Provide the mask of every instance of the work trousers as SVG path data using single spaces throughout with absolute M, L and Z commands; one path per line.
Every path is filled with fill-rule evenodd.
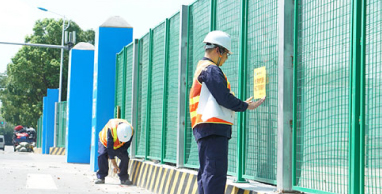
M 109 166 L 108 159 L 109 159 L 106 147 L 100 142 L 98 144 L 98 155 L 99 153 L 98 160 L 98 165 L 99 169 L 97 172 L 97 178 L 100 179 L 104 179 L 108 174 Z M 129 161 L 129 157 L 127 151 L 125 150 L 122 151 L 118 149 L 114 150 L 114 151 L 116 155 L 120 160 L 119 169 L 120 169 L 120 173 L 118 173 L 118 175 L 121 181 L 124 181 L 130 178 L 127 172 L 128 168 Z
M 197 143 L 198 144 L 199 158 L 200 167 L 199 169 L 197 178 L 198 182 L 198 190 L 199 194 L 224 194 L 227 176 L 228 160 L 228 137 L 212 135 L 199 139 Z

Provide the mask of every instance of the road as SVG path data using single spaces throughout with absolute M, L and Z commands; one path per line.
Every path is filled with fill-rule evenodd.
M 96 179 L 95 173 L 90 171 L 90 167 L 89 164 L 80 164 L 66 163 L 66 156 L 36 154 L 32 153 L 18 152 L 13 152 L 13 146 L 6 146 L 4 151 L 0 150 L 0 193 L 3 194 L 59 194 L 78 194 L 91 193 L 97 194 L 106 193 L 151 194 L 153 193 L 150 192 L 135 186 L 123 186 L 119 184 L 118 178 L 112 177 L 105 177 L 106 184 L 100 185 L 96 185 L 92 182 Z

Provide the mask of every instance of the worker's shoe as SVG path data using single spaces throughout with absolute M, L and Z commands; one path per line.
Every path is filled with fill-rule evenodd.
M 124 185 L 132 185 L 132 182 L 131 181 L 127 179 L 128 180 L 121 180 L 121 184 Z
M 105 182 L 105 180 L 103 179 L 98 179 L 93 183 L 98 184 L 104 184 Z

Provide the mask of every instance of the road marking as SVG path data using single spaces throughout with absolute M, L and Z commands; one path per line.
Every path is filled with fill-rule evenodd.
M 51 175 L 47 174 L 29 174 L 27 175 L 27 179 L 26 188 L 29 189 L 57 189 L 56 185 Z

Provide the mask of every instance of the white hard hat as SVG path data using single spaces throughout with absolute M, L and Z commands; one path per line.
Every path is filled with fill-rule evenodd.
M 231 53 L 232 55 L 231 48 L 231 40 L 230 36 L 226 33 L 222 31 L 212 31 L 208 33 L 203 42 L 205 43 L 209 43 L 221 46 L 227 49 L 230 55 Z
M 125 142 L 129 141 L 132 135 L 132 129 L 130 125 L 126 123 L 120 123 L 117 128 L 117 134 L 119 141 L 124 142 Z

